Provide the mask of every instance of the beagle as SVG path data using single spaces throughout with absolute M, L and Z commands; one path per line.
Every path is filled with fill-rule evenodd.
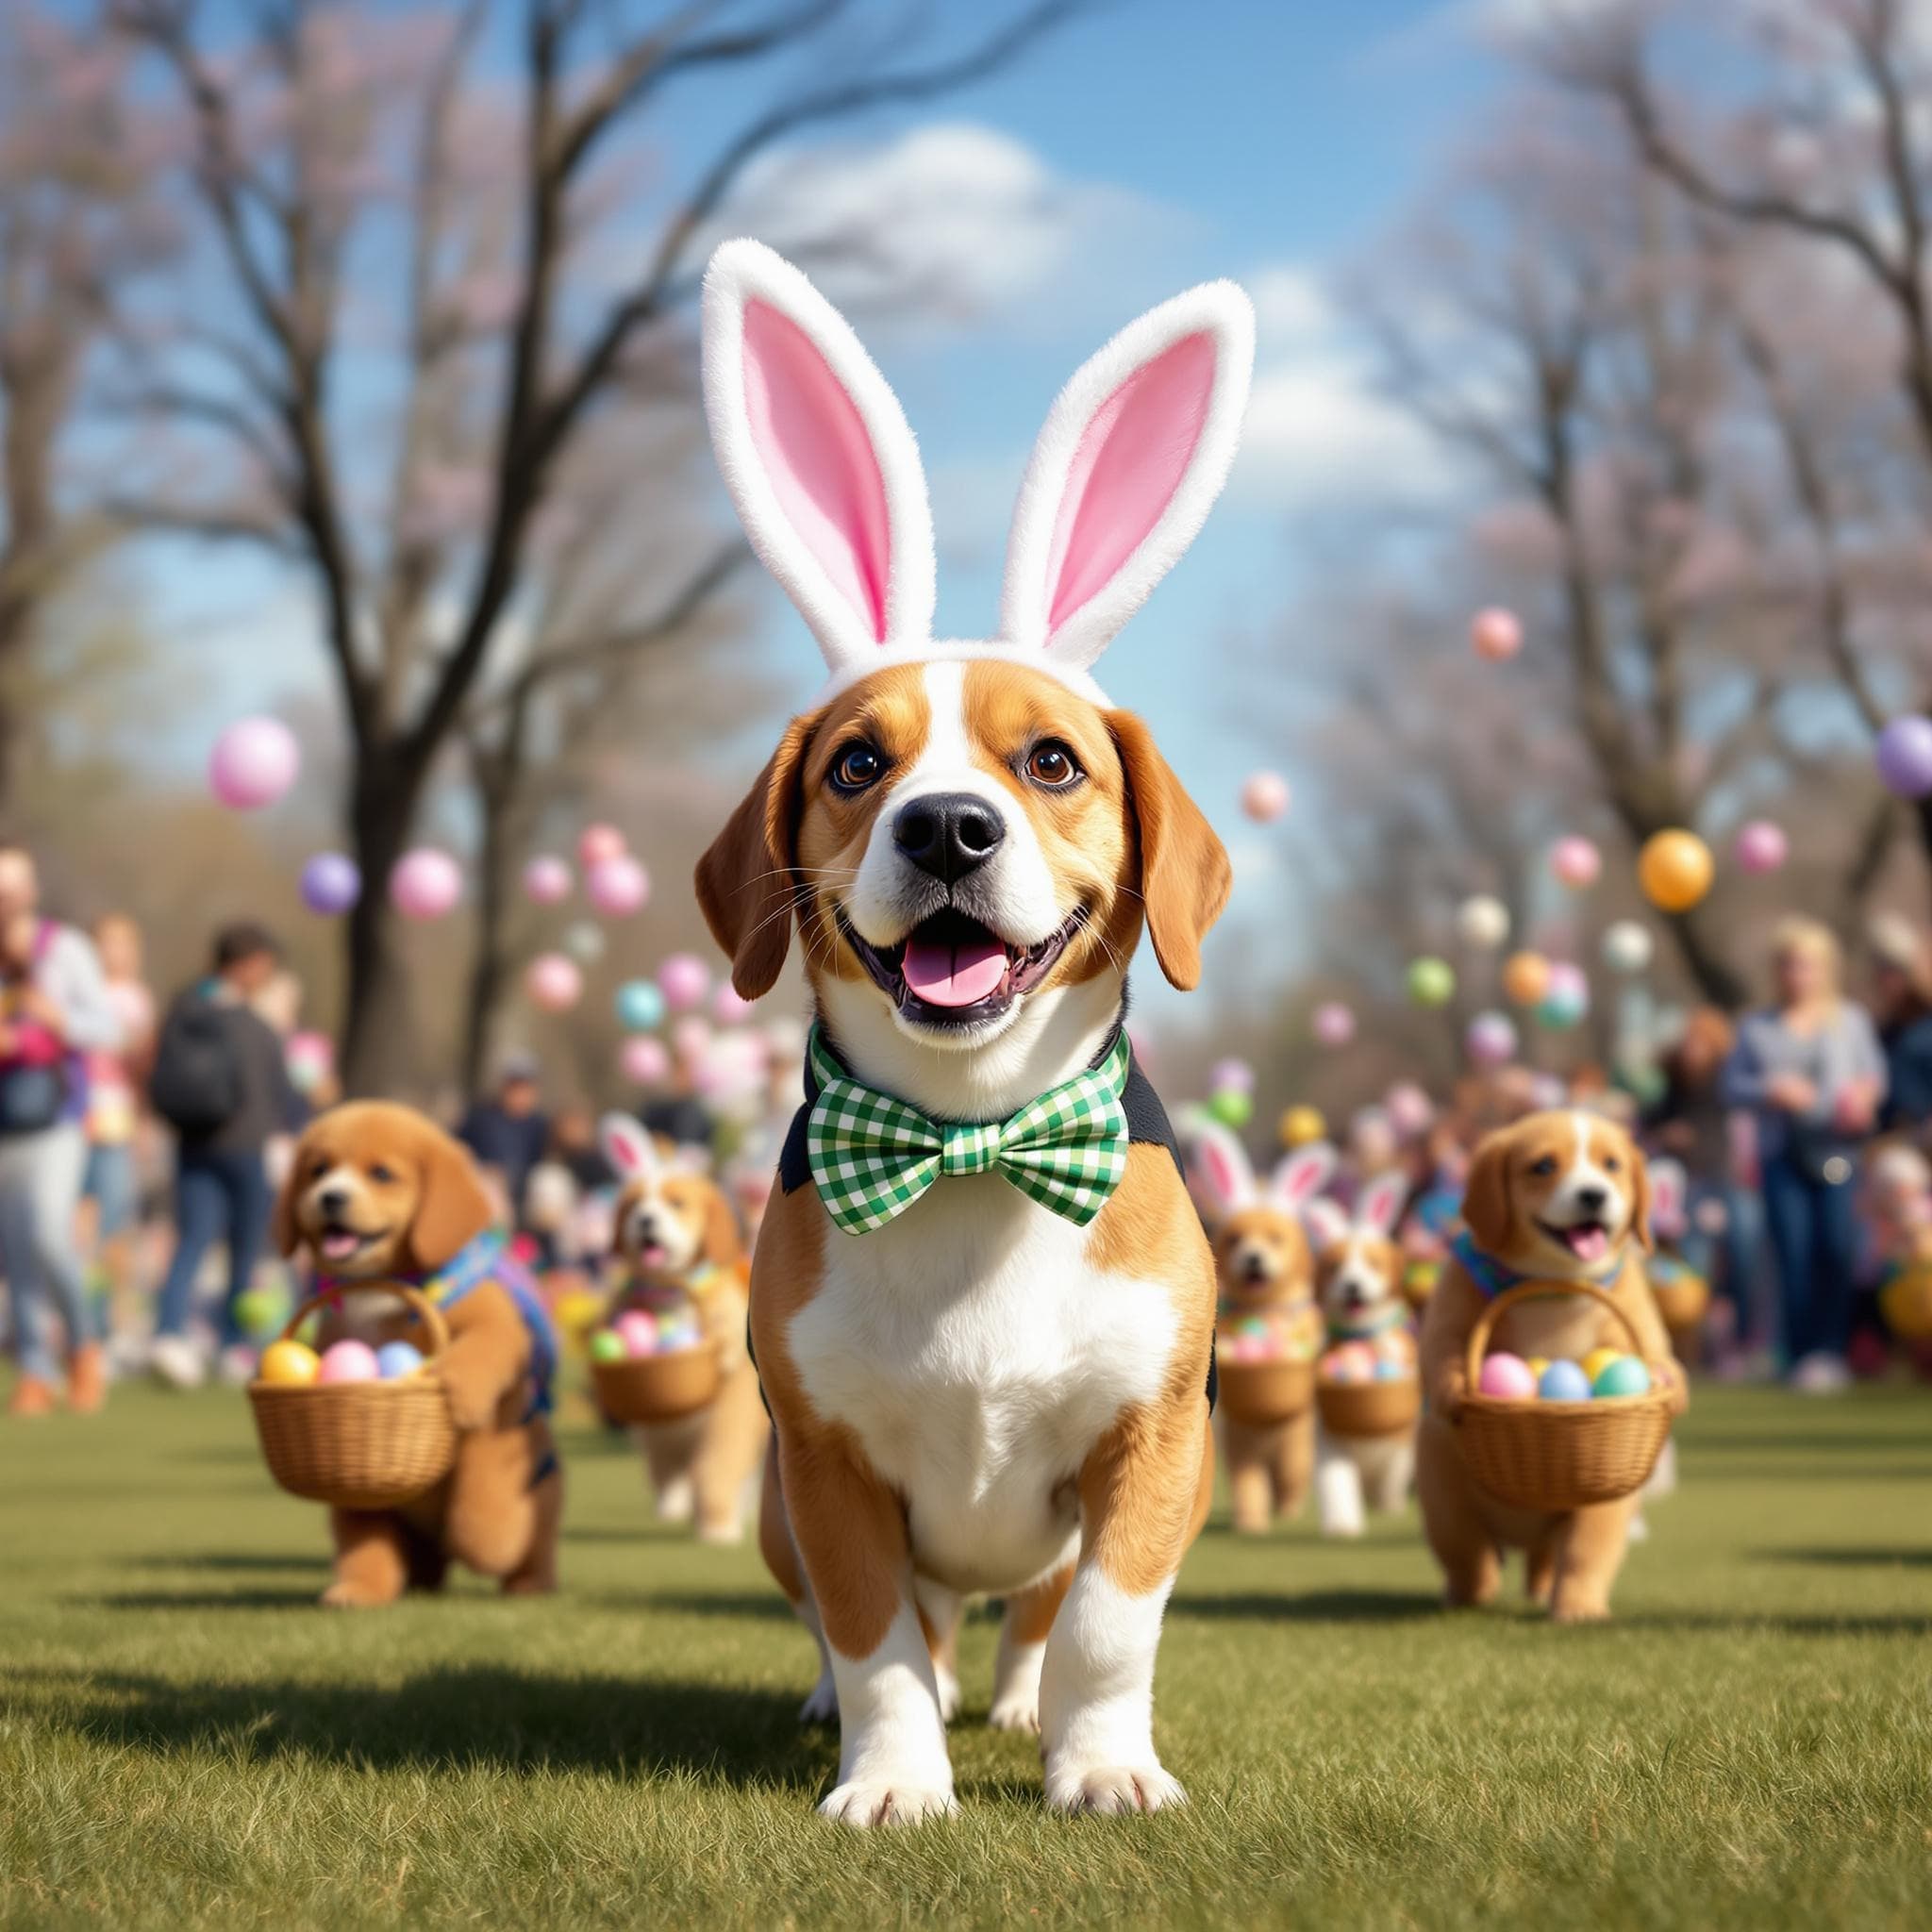
M 1374 1340 L 1391 1333 L 1400 1336 L 1404 1357 L 1413 1360 L 1405 1283 L 1407 1260 L 1393 1236 L 1409 1191 L 1406 1175 L 1396 1173 L 1379 1175 L 1362 1190 L 1351 1214 L 1331 1199 L 1311 1201 L 1307 1219 L 1316 1241 L 1315 1284 L 1327 1343 Z M 1376 1437 L 1337 1437 L 1324 1428 L 1318 1435 L 1315 1479 L 1318 1513 L 1323 1534 L 1333 1537 L 1358 1537 L 1365 1529 L 1365 1506 L 1386 1514 L 1404 1508 L 1414 1476 L 1416 1455 L 1414 1428 Z
M 704 295 L 705 393 L 721 470 L 755 548 L 812 627 L 832 673 L 697 867 L 699 902 L 746 998 L 774 985 L 797 925 L 816 1013 L 807 1088 L 760 1233 L 751 1284 L 751 1339 L 774 1426 L 759 1527 L 764 1557 L 822 1648 L 823 1676 L 806 1713 L 841 1719 L 840 1770 L 823 1814 L 857 1825 L 913 1822 L 955 1808 L 945 1723 L 958 1703 L 954 1636 L 967 1597 L 1006 1600 L 991 1721 L 1041 1733 L 1048 1804 L 1063 1812 L 1155 1810 L 1183 1797 L 1154 1749 L 1151 1688 L 1163 1606 L 1210 1498 L 1209 1374 L 1215 1272 L 1158 1103 L 1136 1073 L 1123 1025 L 1126 966 L 1145 925 L 1169 980 L 1190 988 L 1230 883 L 1225 851 L 1136 717 L 1109 706 L 1087 668 L 1195 534 L 1231 463 L 1252 358 L 1252 309 L 1230 284 L 1193 290 L 1134 324 L 1077 374 L 1049 416 L 1021 491 L 996 641 L 933 641 L 933 533 L 920 460 L 899 407 L 848 326 L 796 270 L 756 242 L 728 242 L 712 260 Z
M 449 1328 L 449 1347 L 433 1362 L 460 1438 L 452 1475 L 425 1495 L 393 1511 L 330 1511 L 336 1574 L 322 1602 L 345 1608 L 388 1604 L 411 1588 L 439 1588 L 451 1559 L 501 1582 L 507 1594 L 553 1591 L 564 1484 L 546 1413 L 556 1345 L 535 1291 L 494 1231 L 491 1201 L 468 1151 L 424 1115 L 392 1103 L 349 1103 L 321 1115 L 305 1131 L 295 1148 L 274 1214 L 274 1238 L 284 1256 L 308 1253 L 323 1283 L 409 1283 L 437 1304 Z M 415 1314 L 398 1296 L 370 1291 L 345 1294 L 322 1324 L 322 1346 L 351 1333 L 375 1345 L 392 1340 L 424 1341 Z
M 1200 1124 L 1193 1137 L 1193 1163 L 1208 1213 L 1218 1278 L 1220 1319 L 1224 1324 L 1250 1314 L 1273 1315 L 1283 1327 L 1283 1340 L 1304 1345 L 1311 1361 L 1319 1348 L 1323 1325 L 1314 1297 L 1312 1261 L 1301 1217 L 1331 1177 L 1336 1164 L 1333 1149 L 1321 1142 L 1297 1151 L 1278 1164 L 1264 1198 L 1238 1138 L 1212 1122 Z M 1312 1407 L 1284 1422 L 1262 1425 L 1239 1423 L 1224 1411 L 1216 1419 L 1222 1455 L 1228 1469 L 1234 1529 L 1241 1535 L 1265 1534 L 1275 1520 L 1296 1517 L 1307 1495 L 1315 1465 L 1316 1422 Z
M 721 1383 L 718 1397 L 698 1414 L 669 1424 L 634 1425 L 630 1433 L 644 1460 L 660 1519 L 679 1523 L 694 1521 L 700 1541 L 739 1543 L 770 1430 L 746 1345 L 747 1310 L 745 1257 L 732 1207 L 718 1184 L 660 1153 L 646 1131 L 629 1116 L 612 1113 L 602 1123 L 602 1146 L 622 1185 L 613 1218 L 616 1254 L 628 1274 L 622 1304 L 661 1312 L 687 1303 L 695 1308 L 706 1341 L 720 1357 Z
M 1464 1204 L 1466 1228 L 1424 1312 L 1421 1341 L 1424 1388 L 1431 1407 L 1419 1435 L 1417 1484 L 1428 1541 L 1444 1573 L 1450 1604 L 1489 1604 L 1500 1587 L 1499 1548 L 1526 1551 L 1528 1593 L 1562 1623 L 1604 1620 L 1640 1500 L 1634 1496 L 1552 1517 L 1505 1507 L 1477 1488 L 1462 1460 L 1455 1424 L 1466 1389 L 1465 1350 L 1471 1331 L 1491 1296 L 1518 1280 L 1589 1281 L 1608 1292 L 1634 1327 L 1645 1360 L 1667 1367 L 1678 1415 L 1688 1404 L 1688 1384 L 1672 1360 L 1669 1340 L 1648 1286 L 1642 1258 L 1652 1248 L 1650 1187 L 1643 1157 L 1621 1126 L 1585 1110 L 1533 1114 L 1480 1142 L 1471 1167 Z M 1561 1295 L 1514 1306 L 1499 1322 L 1491 1345 L 1528 1357 L 1581 1359 L 1599 1344 L 1626 1345 L 1594 1300 Z

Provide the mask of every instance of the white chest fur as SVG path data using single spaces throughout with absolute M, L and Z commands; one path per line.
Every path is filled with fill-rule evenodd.
M 997 1174 L 946 1179 L 888 1226 L 858 1238 L 827 1231 L 824 1282 L 791 1324 L 789 1349 L 815 1410 L 853 1429 L 876 1471 L 906 1497 L 917 1569 L 958 1590 L 1011 1591 L 1053 1570 L 1072 1553 L 1079 1526 L 1073 1485 L 1088 1454 L 1126 1406 L 1152 1400 L 1164 1385 L 1178 1324 L 1169 1285 L 1093 1270 L 1083 1257 L 1089 1233 L 1031 1202 Z

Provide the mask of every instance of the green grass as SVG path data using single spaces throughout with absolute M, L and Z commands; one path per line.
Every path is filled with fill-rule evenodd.
M 1811 1404 L 1770 1392 L 1706 1391 L 1683 1435 L 1684 1485 L 1628 1563 L 1612 1627 L 1558 1631 L 1517 1611 L 1445 1615 L 1412 1522 L 1335 1547 L 1300 1529 L 1241 1544 L 1217 1522 L 1188 1561 L 1162 1648 L 1157 1732 L 1192 1806 L 1151 1820 L 1059 1822 L 1042 1811 L 1035 1750 L 983 1728 L 994 1626 L 975 1616 L 963 1644 L 968 1711 L 954 1736 L 962 1815 L 914 1833 L 846 1834 L 811 1815 L 835 1762 L 835 1740 L 793 1724 L 814 1657 L 750 1552 L 708 1552 L 646 1524 L 637 1466 L 612 1442 L 573 1436 L 563 1595 L 507 1605 L 474 1585 L 377 1615 L 330 1616 L 310 1607 L 323 1576 L 320 1514 L 270 1489 L 239 1396 L 127 1391 L 104 1420 L 0 1428 L 0 1924 L 813 1926 L 1065 1924 L 1924 1926 L 1932 1921 L 1932 1398 L 1901 1390 Z

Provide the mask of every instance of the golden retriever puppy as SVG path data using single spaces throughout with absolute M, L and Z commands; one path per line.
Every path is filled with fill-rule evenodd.
M 401 1508 L 380 1511 L 330 1510 L 336 1573 L 323 1603 L 343 1607 L 390 1604 L 410 1588 L 436 1589 L 452 1559 L 501 1582 L 507 1594 L 554 1590 L 564 1484 L 545 1410 L 555 1348 L 540 1304 L 494 1230 L 489 1198 L 468 1152 L 424 1115 L 397 1104 L 351 1102 L 318 1117 L 298 1142 L 273 1217 L 275 1238 L 283 1255 L 308 1254 L 325 1283 L 409 1283 L 437 1304 L 449 1328 L 449 1346 L 434 1362 L 460 1439 L 455 1467 L 443 1483 Z M 373 1291 L 344 1293 L 323 1325 L 322 1347 L 351 1334 L 375 1346 L 395 1339 L 425 1345 L 421 1324 L 401 1297 Z
M 643 1457 L 660 1519 L 694 1523 L 701 1541 L 739 1543 L 770 1430 L 746 1341 L 748 1303 L 745 1257 L 733 1209 L 723 1191 L 706 1175 L 666 1159 L 636 1120 L 613 1113 L 602 1124 L 603 1149 L 622 1181 L 614 1229 L 617 1253 L 629 1274 L 622 1305 L 661 1314 L 688 1301 L 695 1307 L 704 1336 L 720 1356 L 722 1378 L 718 1398 L 699 1413 L 667 1424 L 635 1425 L 630 1432 Z
M 1443 1571 L 1451 1605 L 1487 1605 L 1500 1589 L 1500 1549 L 1526 1551 L 1528 1592 L 1561 1623 L 1605 1620 L 1639 1500 L 1636 1495 L 1555 1516 L 1505 1507 L 1477 1487 L 1464 1463 L 1455 1424 L 1466 1392 L 1465 1345 L 1489 1299 L 1518 1280 L 1588 1281 L 1607 1291 L 1632 1324 L 1646 1360 L 1669 1365 L 1676 1414 L 1687 1406 L 1687 1384 L 1672 1361 L 1669 1340 L 1648 1287 L 1642 1258 L 1651 1246 L 1649 1181 L 1643 1158 L 1621 1126 L 1584 1110 L 1536 1113 L 1483 1141 L 1471 1168 L 1464 1206 L 1466 1228 L 1425 1310 L 1421 1340 L 1422 1371 L 1430 1410 L 1419 1434 L 1417 1482 L 1427 1539 Z M 1599 1345 L 1627 1346 L 1626 1339 L 1592 1298 L 1560 1295 L 1513 1307 L 1500 1321 L 1490 1345 L 1527 1357 L 1581 1359 Z

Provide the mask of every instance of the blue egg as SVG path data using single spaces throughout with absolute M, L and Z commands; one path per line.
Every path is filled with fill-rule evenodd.
M 376 1365 L 381 1379 L 398 1379 L 416 1374 L 424 1365 L 424 1357 L 416 1347 L 407 1341 L 396 1341 L 384 1344 L 376 1353 Z
M 1555 1401 L 1578 1401 L 1590 1399 L 1592 1391 L 1590 1382 L 1579 1364 L 1569 1360 L 1555 1360 L 1544 1370 L 1538 1386 L 1538 1394 L 1541 1399 Z
M 1374 1370 L 1374 1379 L 1379 1381 L 1404 1379 L 1407 1372 L 1406 1364 L 1397 1359 L 1386 1357 L 1377 1360 Z

